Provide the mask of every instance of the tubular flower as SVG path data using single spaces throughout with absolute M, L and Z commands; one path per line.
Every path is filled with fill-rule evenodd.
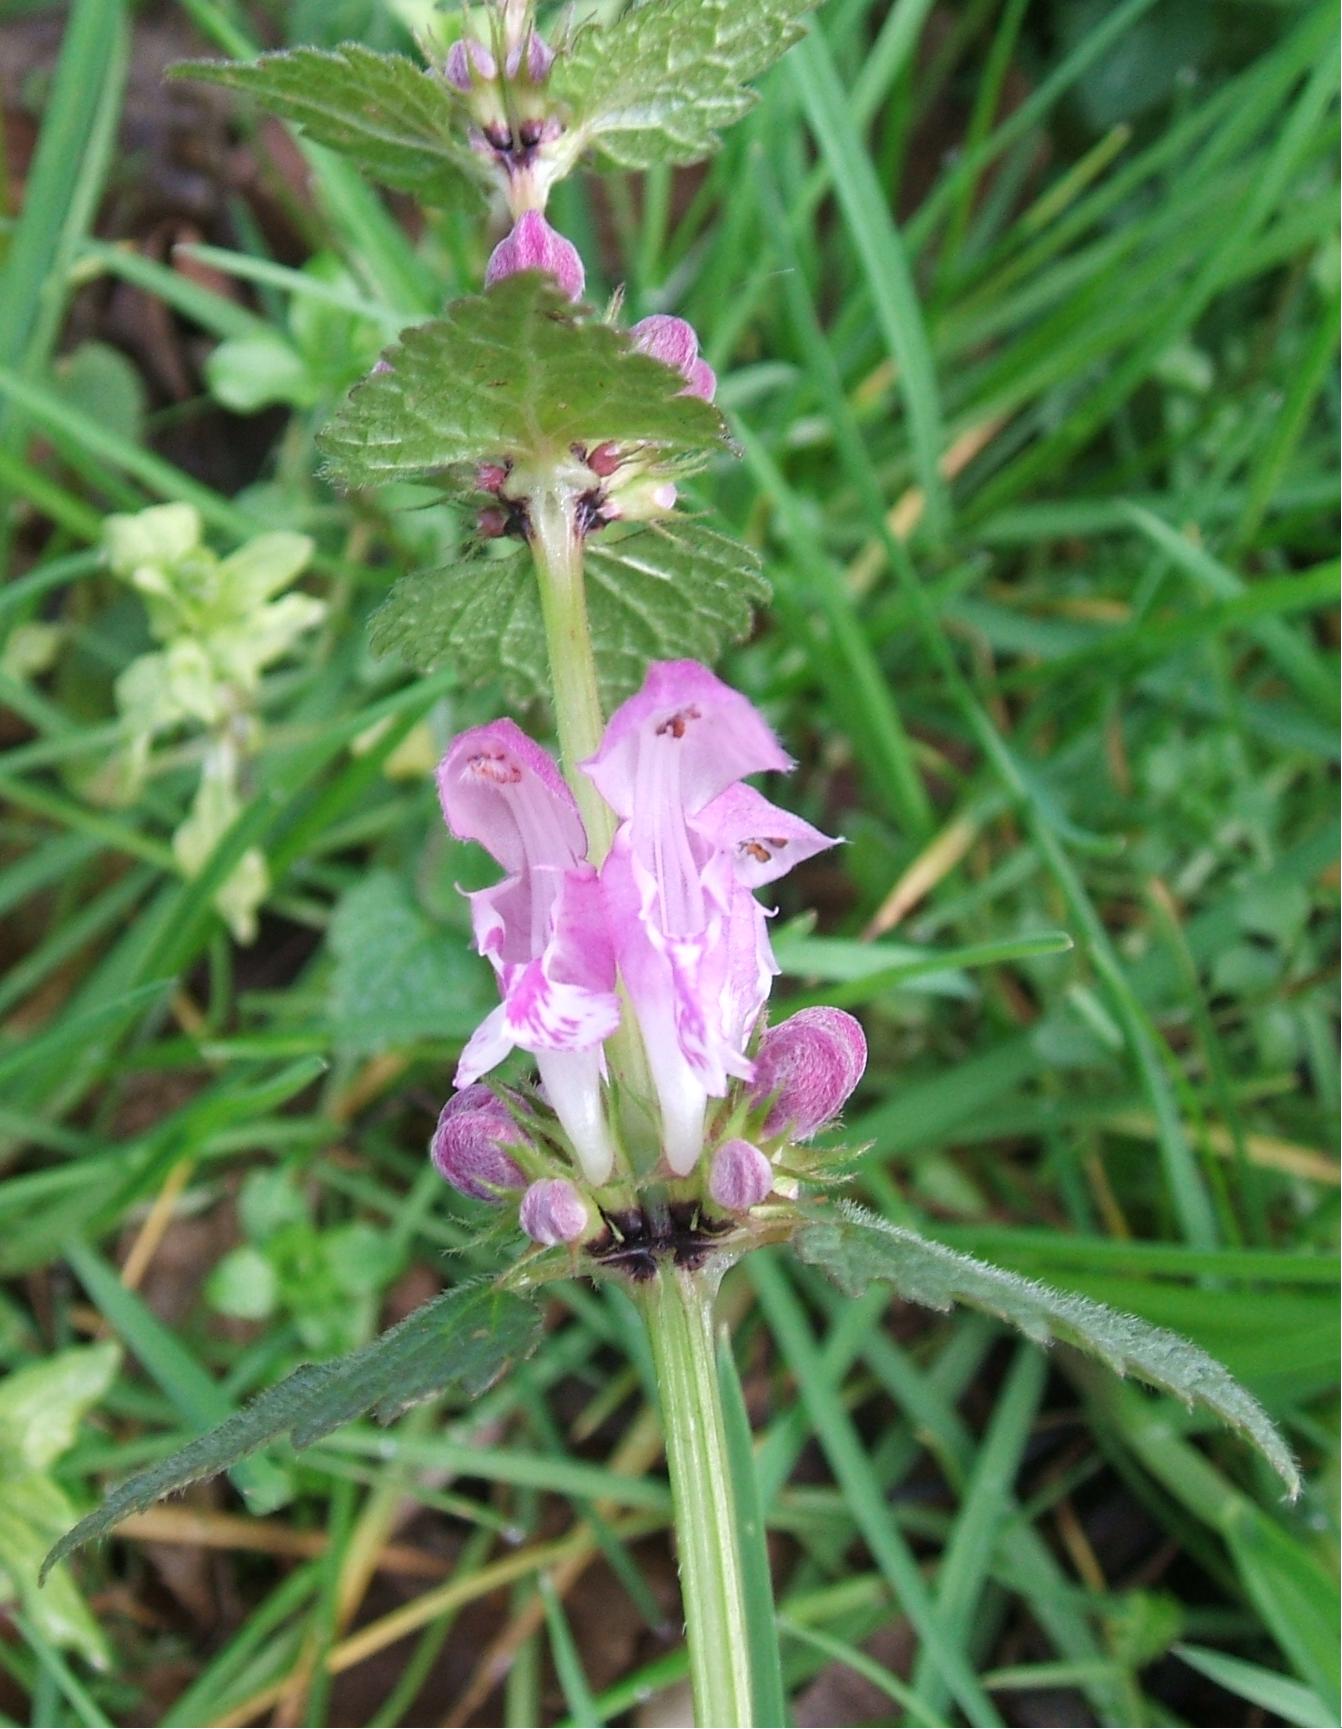
M 661 1108 L 663 1151 L 673 1173 L 686 1176 L 701 1155 L 707 1099 L 726 1095 L 732 1077 L 749 1082 L 755 1072 L 744 1048 L 777 969 L 767 935 L 765 911 L 751 892 L 834 842 L 740 783 L 746 774 L 792 767 L 770 729 L 752 705 L 697 662 L 682 661 L 651 664 L 643 688 L 612 715 L 599 751 L 582 767 L 622 821 L 602 872 L 608 920 L 618 965 L 642 1032 Z
M 503 1000 L 474 1033 L 461 1057 L 454 1084 L 464 1088 L 496 1066 L 516 1046 L 532 1053 L 554 1112 L 572 1142 L 588 1179 L 597 1185 L 607 1178 L 614 1158 L 599 1091 L 605 1065 L 600 1045 L 618 1026 L 614 952 L 608 933 L 600 880 L 586 858 L 586 834 L 575 803 L 553 760 L 511 721 L 501 720 L 460 734 L 438 768 L 438 788 L 445 820 L 456 838 L 481 843 L 507 873 L 501 883 L 469 895 L 476 947 L 493 964 Z

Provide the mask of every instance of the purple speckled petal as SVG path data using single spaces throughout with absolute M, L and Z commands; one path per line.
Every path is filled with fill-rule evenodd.
M 709 1177 L 709 1194 L 718 1205 L 731 1212 L 744 1212 L 764 1201 L 773 1189 L 773 1169 L 769 1161 L 759 1149 L 745 1140 L 735 1139 L 720 1144 L 714 1155 Z
M 487 264 L 485 281 L 487 287 L 521 271 L 538 270 L 550 274 L 568 298 L 576 301 L 582 295 L 585 284 L 585 273 L 580 256 L 573 244 L 554 230 L 539 211 L 529 209 L 519 217 L 512 230 L 495 248 Z
M 551 757 L 507 719 L 461 734 L 437 771 L 445 820 L 456 837 L 482 843 L 509 873 L 501 882 L 468 895 L 477 947 L 495 968 L 503 1001 L 479 1026 L 461 1055 L 456 1084 L 466 1086 L 497 1065 L 516 1046 L 536 1055 L 561 1122 L 593 1181 L 603 1181 L 614 1157 L 600 1102 L 601 1044 L 619 1025 L 620 1007 L 615 991 L 615 957 L 600 879 L 585 858 L 586 836 L 573 799 Z
M 854 1017 L 834 1007 L 811 1007 L 767 1030 L 757 1052 L 752 1097 L 762 1105 L 773 1099 L 763 1130 L 770 1136 L 786 1134 L 797 1141 L 809 1139 L 836 1116 L 860 1080 L 866 1066 L 867 1048 L 862 1028 Z
M 532 1052 L 586 1050 L 609 1037 L 619 1023 L 619 1005 L 615 990 L 615 956 L 609 933 L 600 881 L 589 864 L 567 872 L 531 871 L 469 896 L 478 950 L 492 962 L 498 977 L 503 1003 L 478 1030 L 464 1054 L 457 1084 L 465 1084 L 494 1065 L 515 1045 Z

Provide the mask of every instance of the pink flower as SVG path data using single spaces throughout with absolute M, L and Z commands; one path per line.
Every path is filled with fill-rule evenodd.
M 837 1115 L 860 1080 L 867 1064 L 867 1046 L 862 1028 L 854 1017 L 838 1008 L 817 1006 L 801 1010 L 765 1033 L 757 1053 L 752 1095 L 757 1104 L 770 1106 L 763 1128 L 767 1136 L 787 1135 L 794 1140 L 808 1140 Z
M 576 301 L 583 294 L 585 274 L 581 259 L 575 247 L 551 227 L 539 210 L 527 210 L 517 220 L 512 230 L 495 248 L 488 262 L 485 279 L 487 287 L 521 271 L 538 270 L 550 274 L 568 298 Z
M 697 335 L 689 323 L 674 316 L 658 314 L 643 319 L 631 328 L 630 334 L 635 348 L 681 373 L 687 382 L 684 393 L 712 402 L 716 387 L 716 377 L 712 368 L 700 358 Z
M 457 838 L 482 844 L 508 874 L 495 886 L 469 895 L 476 946 L 495 968 L 503 1000 L 474 1033 L 461 1057 L 455 1083 L 463 1088 L 499 1064 L 515 1046 L 533 1053 L 548 1097 L 590 1181 L 600 1184 L 610 1173 L 614 1155 L 601 1103 L 602 1041 L 616 1029 L 620 1012 L 615 990 L 615 963 L 599 878 L 586 859 L 587 837 L 573 798 L 552 759 L 511 721 L 503 720 L 460 734 L 439 766 L 437 780 L 445 822 Z
M 620 971 L 640 1025 L 661 1107 L 664 1155 L 675 1174 L 688 1174 L 700 1155 L 707 1098 L 725 1095 L 732 1077 L 750 1082 L 755 1072 L 744 1048 L 777 969 L 767 937 L 764 911 L 751 891 L 834 842 L 740 783 L 745 774 L 792 767 L 770 729 L 750 703 L 698 663 L 685 661 L 651 664 L 643 688 L 612 715 L 598 753 L 582 766 L 622 821 L 602 874 L 610 929 Z

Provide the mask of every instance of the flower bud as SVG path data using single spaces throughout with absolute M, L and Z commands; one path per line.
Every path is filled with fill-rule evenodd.
M 458 1191 L 478 1200 L 498 1201 L 498 1189 L 522 1188 L 527 1178 L 505 1149 L 523 1143 L 523 1136 L 503 1102 L 484 1084 L 472 1084 L 455 1093 L 442 1108 L 430 1146 L 430 1156 L 440 1175 Z
M 462 93 L 470 93 L 476 81 L 491 82 L 497 77 L 497 67 L 493 55 L 484 43 L 474 38 L 462 37 L 451 46 L 444 65 L 443 74 L 447 81 Z
M 533 84 L 540 84 L 547 78 L 554 60 L 554 52 L 535 30 L 528 33 L 524 44 L 516 44 L 507 53 L 505 67 L 506 76 L 510 79 L 516 79 L 520 71 L 524 70 L 526 79 Z
M 487 287 L 521 271 L 540 270 L 552 276 L 568 299 L 577 300 L 584 290 L 585 274 L 581 259 L 575 247 L 551 227 L 539 211 L 529 209 L 519 217 L 509 235 L 496 246 L 488 262 L 485 279 Z
M 496 461 L 478 464 L 476 475 L 476 484 L 480 491 L 495 494 L 500 493 L 508 478 L 509 468 L 503 464 Z
M 773 1187 L 773 1168 L 766 1156 L 751 1143 L 740 1138 L 721 1143 L 714 1155 L 709 1178 L 709 1192 L 712 1199 L 727 1211 L 744 1212 L 766 1199 Z
M 687 321 L 669 315 L 652 315 L 640 321 L 630 329 L 634 348 L 680 373 L 686 379 L 686 389 L 681 393 L 700 397 L 707 402 L 712 400 L 716 386 L 716 378 L 712 368 L 698 357 L 699 346 L 696 333 Z
M 593 473 L 602 478 L 609 478 L 617 472 L 623 460 L 618 444 L 613 441 L 605 441 L 592 449 L 586 456 L 586 465 Z
M 522 1230 L 542 1247 L 579 1241 L 589 1229 L 590 1216 L 588 1206 L 570 1181 L 560 1178 L 535 1181 L 525 1192 L 520 1205 L 520 1222 Z
M 795 1140 L 807 1140 L 836 1116 L 860 1080 L 866 1066 L 867 1048 L 862 1028 L 854 1017 L 835 1007 L 807 1007 L 765 1033 L 756 1057 L 751 1097 L 758 1106 L 773 1101 L 763 1127 L 767 1136 L 788 1135 Z
M 670 514 L 676 504 L 677 490 L 674 484 L 641 474 L 635 465 L 633 476 L 610 490 L 601 506 L 600 515 L 604 521 L 638 521 L 655 520 Z

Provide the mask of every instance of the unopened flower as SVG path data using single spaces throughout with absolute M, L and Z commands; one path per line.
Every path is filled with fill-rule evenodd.
M 732 1139 L 721 1144 L 714 1154 L 709 1176 L 709 1194 L 718 1205 L 731 1212 L 744 1212 L 764 1201 L 773 1189 L 773 1168 L 766 1156 L 754 1145 L 744 1139 Z
M 587 1234 L 591 1219 L 589 1207 L 572 1183 L 561 1178 L 536 1181 L 525 1192 L 520 1205 L 519 1220 L 522 1230 L 537 1243 L 546 1247 L 579 1241 Z
M 770 1106 L 763 1128 L 767 1136 L 787 1135 L 794 1140 L 808 1140 L 837 1115 L 861 1079 L 867 1060 L 866 1040 L 858 1020 L 838 1008 L 818 1006 L 804 1009 L 765 1032 L 756 1056 L 752 1096 L 757 1104 Z
M 485 278 L 487 287 L 519 272 L 530 270 L 542 271 L 553 277 L 564 294 L 572 301 L 581 297 L 585 283 L 585 271 L 580 257 L 573 244 L 556 232 L 538 210 L 527 210 L 517 220 L 512 230 L 495 248 L 488 262 Z
M 491 83 L 497 78 L 497 67 L 493 54 L 483 42 L 471 37 L 463 37 L 451 45 L 443 69 L 443 75 L 450 84 L 463 93 L 470 93 L 478 82 Z
M 548 76 L 554 60 L 554 52 L 537 32 L 532 30 L 527 33 L 525 41 L 516 43 L 508 50 L 505 62 L 505 73 L 510 80 L 517 79 L 520 75 L 533 84 L 541 84 Z
M 504 1102 L 486 1086 L 471 1083 L 455 1093 L 442 1108 L 430 1146 L 431 1160 L 441 1176 L 460 1192 L 479 1200 L 499 1200 L 498 1190 L 524 1187 L 527 1178 L 506 1149 L 517 1146 L 524 1138 Z
M 707 1097 L 725 1095 L 732 1077 L 750 1081 L 755 1072 L 744 1048 L 776 971 L 762 909 L 751 891 L 834 842 L 740 783 L 743 775 L 792 766 L 754 706 L 697 662 L 652 663 L 642 689 L 610 717 L 599 752 L 582 766 L 622 821 L 602 872 L 610 929 L 621 974 L 639 1022 L 661 1108 L 663 1149 L 673 1172 L 686 1175 L 700 1155 Z
M 572 1142 L 589 1181 L 599 1184 L 608 1176 L 614 1156 L 599 1092 L 604 1066 L 601 1045 L 619 1023 L 614 957 L 599 878 L 586 859 L 587 839 L 574 799 L 552 759 L 511 721 L 503 720 L 460 734 L 438 768 L 438 790 L 447 826 L 457 838 L 481 843 L 508 873 L 501 883 L 468 896 L 477 948 L 494 966 L 503 1000 L 474 1033 L 461 1057 L 455 1084 L 465 1087 L 496 1066 L 516 1046 L 532 1053 L 555 1113 Z
M 708 363 L 700 358 L 697 335 L 689 322 L 673 316 L 658 314 L 644 318 L 631 328 L 630 333 L 635 348 L 682 374 L 686 381 L 685 393 L 712 402 L 716 387 L 716 375 Z

